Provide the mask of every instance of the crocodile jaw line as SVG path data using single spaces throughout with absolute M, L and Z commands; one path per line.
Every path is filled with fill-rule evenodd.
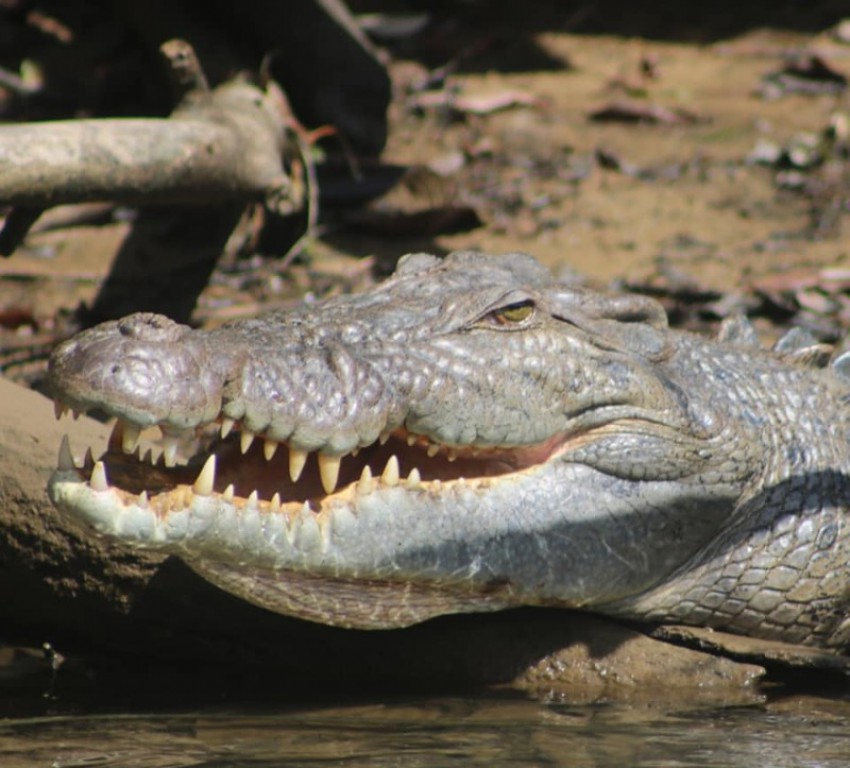
M 298 593 L 285 612 L 322 623 L 369 629 L 405 626 L 445 613 L 502 609 L 511 604 L 510 595 L 462 584 L 467 575 L 452 583 L 439 578 L 423 588 L 389 568 L 375 573 L 364 543 L 396 538 L 407 526 L 429 525 L 446 517 L 487 511 L 487 492 L 498 485 L 497 495 L 512 493 L 511 486 L 534 473 L 562 448 L 560 441 L 534 448 L 488 451 L 488 457 L 466 455 L 403 435 L 393 435 L 341 461 L 341 479 L 360 474 L 327 494 L 322 488 L 328 470 L 310 456 L 297 481 L 279 476 L 289 469 L 288 449 L 281 444 L 272 451 L 263 440 L 253 440 L 243 455 L 244 440 L 234 434 L 205 459 L 193 482 L 196 469 L 188 466 L 165 467 L 163 458 L 153 465 L 138 461 L 135 432 L 128 441 L 125 429 L 114 429 L 109 450 L 96 462 L 89 449 L 81 463 L 74 459 L 67 437 L 60 446 L 58 468 L 50 480 L 49 491 L 54 503 L 101 534 L 119 539 L 130 545 L 179 555 L 206 578 L 227 588 L 237 582 L 241 595 L 250 600 L 248 585 L 257 593 L 256 604 L 278 610 L 294 589 Z M 125 488 L 128 469 L 144 469 L 154 486 L 172 476 L 185 479 L 158 492 Z M 261 491 L 229 482 L 232 476 L 250 481 L 256 473 Z M 456 470 L 479 466 L 483 475 L 464 477 Z M 467 514 L 465 525 L 477 525 L 476 514 Z M 340 608 L 340 594 L 353 596 Z M 250 551 L 250 567 L 239 571 Z M 309 489 L 292 499 L 300 485 Z M 415 458 L 422 466 L 409 466 Z M 221 456 L 222 471 L 216 471 Z

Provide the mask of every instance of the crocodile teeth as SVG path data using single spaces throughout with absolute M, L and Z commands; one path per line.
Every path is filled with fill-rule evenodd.
M 357 485 L 357 490 L 361 493 L 366 495 L 372 492 L 374 488 L 374 483 L 371 468 L 367 463 L 363 468 L 360 478 Z
M 222 494 L 222 496 L 225 501 L 232 502 L 235 496 L 235 489 L 233 484 L 229 484 L 225 489 Z
M 142 508 L 147 508 L 149 500 L 148 496 L 147 491 L 143 490 L 138 496 L 137 505 Z
M 122 438 L 122 423 L 120 419 L 116 419 L 112 426 L 108 440 L 108 446 L 109 450 L 119 450 Z
M 416 436 L 412 435 L 408 435 L 407 440 L 407 445 L 412 447 L 417 441 L 418 439 Z
M 279 443 L 276 441 L 267 438 L 264 442 L 263 451 L 265 459 L 268 461 L 272 459 L 278 447 Z
M 122 423 L 122 451 L 126 454 L 132 454 L 137 447 L 141 432 L 140 428 L 128 423 Z
M 235 425 L 235 420 L 228 417 L 222 417 L 220 428 L 220 434 L 222 439 L 226 438 L 231 432 Z
M 387 485 L 394 486 L 398 484 L 400 477 L 399 463 L 397 457 L 395 455 L 391 456 L 386 465 L 381 477 L 382 482 Z
M 163 441 L 163 459 L 165 466 L 170 468 L 175 466 L 176 462 L 177 452 L 179 444 L 179 438 L 172 436 L 164 436 Z
M 62 471 L 67 471 L 76 469 L 76 467 L 71 450 L 69 438 L 67 434 L 64 434 L 59 448 L 58 463 L 58 469 Z
M 341 462 L 341 457 L 318 453 L 318 461 L 319 471 L 322 485 L 326 493 L 330 494 L 334 492 L 338 482 Z
M 54 411 L 56 419 L 58 420 L 69 411 L 69 407 L 58 401 L 54 401 Z
M 308 456 L 307 452 L 297 450 L 293 448 L 290 448 L 289 455 L 289 471 L 290 477 L 293 482 L 297 482 L 302 474 Z
M 275 513 L 279 513 L 281 509 L 281 498 L 279 493 L 275 492 L 270 501 L 270 512 Z
M 258 492 L 255 488 L 249 495 L 247 501 L 247 506 L 250 507 L 254 507 L 254 508 L 258 507 L 258 501 L 259 497 Z
M 427 449 L 427 455 L 429 458 L 433 458 L 436 456 L 440 449 L 439 445 L 434 444 L 430 444 Z
M 407 479 L 406 484 L 408 488 L 413 489 L 418 489 L 421 485 L 421 475 L 418 469 L 414 467 L 410 472 Z
M 447 461 L 452 462 L 456 461 L 456 460 L 458 456 L 457 451 L 453 449 L 449 449 L 447 453 Z
M 379 441 L 380 445 L 384 445 L 389 439 L 392 433 L 388 432 L 382 432 L 379 436 Z
M 105 467 L 102 461 L 97 461 L 94 465 L 90 480 L 90 486 L 94 491 L 101 492 L 105 491 L 109 488 L 106 474 Z
M 84 462 L 83 466 L 88 469 L 89 468 L 93 468 L 95 463 L 91 447 L 87 447 L 86 451 L 84 455 Z
M 212 494 L 215 481 L 216 469 L 216 458 L 213 453 L 207 459 L 193 486 L 194 492 L 201 496 L 208 496 Z
M 254 440 L 255 436 L 253 433 L 246 431 L 242 431 L 240 437 L 240 450 L 243 455 L 247 453 L 251 446 Z

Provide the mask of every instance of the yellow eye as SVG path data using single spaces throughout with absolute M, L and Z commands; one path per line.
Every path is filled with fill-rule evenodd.
M 492 314 L 494 319 L 500 324 L 505 325 L 522 323 L 531 317 L 534 311 L 534 304 L 530 299 L 505 306 L 495 310 Z

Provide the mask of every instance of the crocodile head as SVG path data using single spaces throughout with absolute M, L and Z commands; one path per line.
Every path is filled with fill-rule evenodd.
M 367 293 L 322 301 L 209 330 L 193 330 L 157 315 L 139 314 L 96 327 L 60 345 L 51 358 L 49 375 L 59 412 L 98 409 L 117 419 L 110 445 L 99 461 L 75 462 L 66 441 L 49 488 L 54 503 L 100 532 L 136 546 L 178 555 L 206 578 L 245 599 L 279 612 L 351 628 L 404 626 L 446 612 L 492 610 L 519 604 L 603 606 L 640 594 L 678 570 L 722 528 L 762 459 L 754 445 L 676 372 L 681 355 L 699 356 L 668 330 L 661 306 L 643 297 L 606 295 L 558 284 L 531 256 L 459 252 L 442 259 L 423 254 L 405 256 L 391 279 Z M 162 432 L 160 457 L 142 456 L 138 445 L 153 425 Z

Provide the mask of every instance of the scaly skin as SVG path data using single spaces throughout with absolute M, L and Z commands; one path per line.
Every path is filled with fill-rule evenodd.
M 758 349 L 745 321 L 729 322 L 717 341 L 669 330 L 659 304 L 636 296 L 610 296 L 559 285 L 531 256 L 455 253 L 443 260 L 421 254 L 404 257 L 395 276 L 374 290 L 199 332 L 152 315 L 136 315 L 100 326 L 61 345 L 51 358 L 50 377 L 60 409 L 101 409 L 118 418 L 119 427 L 103 460 L 76 466 L 65 444 L 49 490 L 55 503 L 96 530 L 136 546 L 179 555 L 198 572 L 238 596 L 277 611 L 342 626 L 393 628 L 449 612 L 492 610 L 523 604 L 581 607 L 628 618 L 707 625 L 756 636 L 842 649 L 848 647 L 850 571 L 847 386 L 842 375 L 846 360 L 824 369 L 825 350 L 797 335 L 787 339 L 781 352 Z M 154 466 L 132 454 L 139 428 L 153 425 L 163 429 L 166 458 Z M 174 459 L 177 435 L 201 434 L 199 452 L 184 464 Z M 219 425 L 227 439 L 204 437 L 207 425 Z

